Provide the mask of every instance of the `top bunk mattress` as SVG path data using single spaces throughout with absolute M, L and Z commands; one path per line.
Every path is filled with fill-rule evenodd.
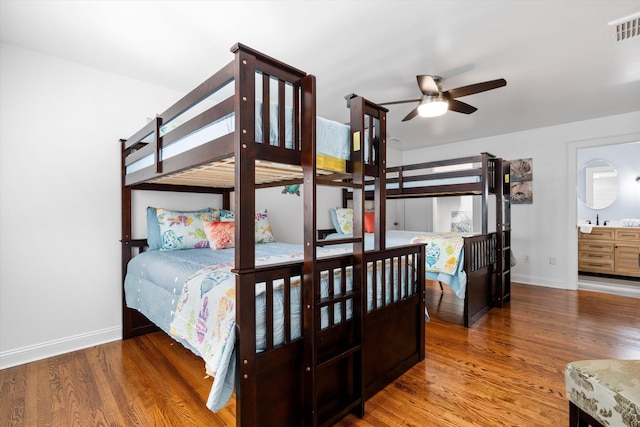
M 350 156 L 350 129 L 348 125 L 316 116 L 316 150 L 318 155 L 344 160 L 348 160 Z M 235 113 L 232 113 L 162 148 L 160 157 L 163 161 L 226 135 L 235 132 Z M 270 127 L 269 144 L 275 146 L 279 140 L 279 121 L 277 105 L 272 104 L 270 110 Z M 290 150 L 293 146 L 293 128 L 292 109 L 288 107 L 285 114 L 285 147 Z M 151 153 L 126 167 L 126 173 L 130 174 L 153 165 L 155 157 Z M 256 106 L 256 112 L 255 141 L 264 144 L 264 140 L 261 111 L 262 105 L 258 100 Z M 180 126 L 180 121 L 174 120 L 160 128 L 160 136 L 162 137 Z M 155 137 L 153 132 L 141 141 L 150 144 Z

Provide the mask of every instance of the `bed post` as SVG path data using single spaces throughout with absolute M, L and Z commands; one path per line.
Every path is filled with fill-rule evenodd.
M 124 287 L 124 279 L 126 275 L 127 265 L 132 257 L 132 249 L 130 245 L 132 226 L 131 213 L 131 188 L 125 185 L 125 159 L 126 153 L 125 144 L 126 140 L 120 139 L 121 151 L 121 229 L 122 273 L 122 284 Z M 123 339 L 130 338 L 133 327 L 132 313 L 126 306 L 124 288 L 122 288 L 122 307 Z
M 302 315 L 303 327 L 303 341 L 304 369 L 302 385 L 303 405 L 302 417 L 304 425 L 316 425 L 318 416 L 317 383 L 318 379 L 316 374 L 317 354 L 316 341 L 313 336 L 319 328 L 314 308 L 316 280 L 318 266 L 316 262 L 317 254 L 316 248 L 317 242 L 316 228 L 317 224 L 316 217 L 317 213 L 316 140 L 315 118 L 316 112 L 315 97 L 309 95 L 315 93 L 315 78 L 311 76 L 303 80 L 302 113 L 302 122 L 308 124 L 301 129 L 301 160 L 304 176 L 303 180 L 304 190 L 304 246 L 303 287 L 302 291 L 303 311 Z
M 376 127 L 376 134 L 374 141 L 378 142 L 377 150 L 375 159 L 378 173 L 375 179 L 374 193 L 375 225 L 375 237 L 374 250 L 384 250 L 386 247 L 386 151 L 386 109 L 381 108 L 377 110 L 379 126 Z M 370 152 L 370 157 L 374 154 Z
M 146 240 L 132 240 L 132 211 L 131 207 L 132 193 L 132 187 L 125 185 L 125 177 L 126 169 L 125 160 L 128 150 L 126 147 L 127 140 L 120 139 L 121 149 L 121 238 L 122 264 L 121 268 L 122 276 L 121 286 L 122 294 L 122 338 L 126 339 L 156 331 L 158 328 L 142 314 L 136 310 L 131 309 L 127 307 L 124 289 L 124 280 L 126 275 L 128 262 L 134 257 L 134 247 L 140 252 L 146 245 Z
M 234 109 L 236 112 L 234 138 L 235 166 L 235 232 L 236 314 L 236 364 L 237 368 L 236 391 L 236 426 L 258 426 L 256 358 L 255 295 L 254 283 L 255 273 L 255 162 L 256 155 L 255 138 L 255 77 L 256 57 L 236 45 L 232 50 L 235 55 L 234 69 L 235 85 Z
M 482 234 L 488 234 L 488 205 L 489 183 L 488 174 L 489 168 L 488 162 L 489 154 L 486 152 L 481 153 L 482 157 L 482 175 L 483 179 L 482 186 Z
M 365 162 L 366 130 L 365 119 L 367 108 L 367 101 L 361 97 L 355 96 L 350 99 L 350 127 L 352 175 L 353 189 L 353 233 L 354 241 L 352 246 L 353 256 L 352 278 L 353 282 L 353 293 L 359 297 L 353 298 L 352 317 L 353 326 L 352 347 L 355 351 L 351 360 L 350 373 L 353 377 L 348 380 L 354 389 L 353 393 L 355 401 L 352 405 L 352 412 L 359 417 L 364 416 L 365 407 L 364 400 L 364 380 L 363 371 L 364 355 L 362 343 L 364 330 L 363 326 L 366 309 L 366 300 L 362 297 L 367 285 L 367 265 L 364 255 L 365 248 L 364 243 L 365 180 L 366 170 Z M 369 155 L 373 159 L 374 152 L 370 147 Z M 370 121 L 369 126 L 373 125 Z
M 496 259 L 497 289 L 497 293 L 495 305 L 502 308 L 506 300 L 510 299 L 510 263 L 511 255 L 510 242 L 511 230 L 510 197 L 509 187 L 510 179 L 510 162 L 499 158 L 495 160 L 495 184 L 496 206 Z

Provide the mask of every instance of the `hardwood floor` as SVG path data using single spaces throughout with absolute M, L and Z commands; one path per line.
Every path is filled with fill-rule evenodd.
M 568 404 L 565 397 L 564 370 L 566 363 L 573 360 L 605 358 L 640 359 L 640 299 L 585 291 L 569 291 L 514 284 L 511 301 L 505 309 L 494 309 L 469 329 L 462 328 L 462 304 L 446 287 L 443 294 L 435 283 L 429 283 L 427 303 L 432 320 L 426 327 L 426 359 L 366 402 L 366 415 L 361 419 L 350 415 L 340 422 L 339 426 L 544 426 L 555 427 L 568 425 Z M 217 415 L 204 408 L 212 380 L 204 377 L 204 368 L 201 360 L 162 333 L 156 333 L 134 339 L 114 342 L 0 371 L 0 426 L 222 426 L 235 424 L 233 401 Z

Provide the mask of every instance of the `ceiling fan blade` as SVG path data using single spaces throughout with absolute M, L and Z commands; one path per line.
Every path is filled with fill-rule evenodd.
M 414 99 L 412 100 L 408 100 L 396 101 L 383 103 L 379 103 L 377 104 L 383 106 L 388 105 L 400 104 L 407 103 L 418 102 L 421 100 L 419 99 Z
M 419 87 L 422 93 L 426 95 L 433 94 L 438 94 L 440 91 L 436 82 L 432 76 L 428 75 L 420 75 L 416 76 Z
M 418 115 L 418 108 L 416 107 L 401 121 L 406 121 L 410 120 Z
M 448 109 L 452 111 L 459 112 L 459 113 L 470 114 L 478 110 L 477 109 L 477 108 L 470 105 L 466 103 L 451 98 L 449 101 Z
M 507 83 L 505 79 L 498 79 L 474 84 L 453 89 L 446 91 L 454 98 L 462 97 L 490 90 L 505 86 Z

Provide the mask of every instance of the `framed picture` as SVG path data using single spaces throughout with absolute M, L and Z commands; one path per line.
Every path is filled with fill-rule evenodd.
M 511 182 L 532 181 L 532 158 L 526 158 L 522 159 L 512 160 L 510 166 L 510 178 Z
M 510 185 L 510 198 L 512 204 L 530 204 L 533 202 L 532 187 L 532 181 L 522 181 L 520 182 L 512 182 Z
M 532 185 L 533 173 L 532 175 L 533 163 L 532 158 L 526 158 L 522 159 L 512 160 L 510 166 L 510 199 L 512 204 L 531 204 L 533 201 Z

